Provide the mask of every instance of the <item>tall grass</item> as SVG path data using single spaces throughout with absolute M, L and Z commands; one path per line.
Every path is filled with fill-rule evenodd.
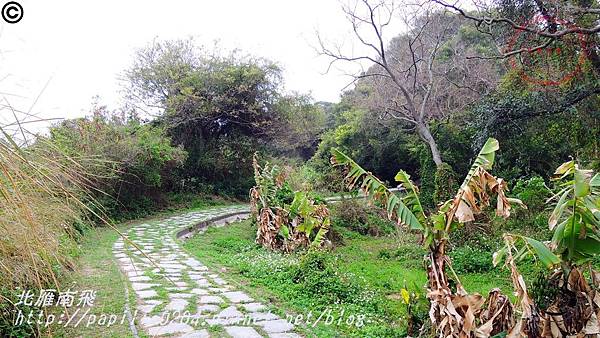
M 14 327 L 13 323 L 18 309 L 15 303 L 18 290 L 52 288 L 60 292 L 61 275 L 74 268 L 74 259 L 77 252 L 77 239 L 86 225 L 100 223 L 110 226 L 136 249 L 141 249 L 122 235 L 108 218 L 105 207 L 95 199 L 105 194 L 107 200 L 114 200 L 114 196 L 109 196 L 99 189 L 106 180 L 119 179 L 119 164 L 100 155 L 74 155 L 52 139 L 38 136 L 26 146 L 20 146 L 0 125 L 0 337 L 11 336 L 27 336 L 41 334 L 37 326 Z M 19 127 L 23 138 L 26 133 Z M 157 264 L 147 256 L 152 264 Z
M 9 134 L 0 127 L 0 332 L 0 336 L 5 336 L 10 325 L 10 319 L 14 317 L 14 297 L 16 289 L 42 289 L 50 286 L 59 289 L 60 274 L 73 268 L 73 254 L 76 249 L 76 239 L 90 214 L 97 214 L 90 192 L 93 187 L 92 178 L 78 160 L 67 156 L 45 138 L 37 138 L 32 146 L 20 147 Z

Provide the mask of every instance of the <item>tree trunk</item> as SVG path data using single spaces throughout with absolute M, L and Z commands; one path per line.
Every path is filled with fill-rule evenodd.
M 423 122 L 417 122 L 417 130 L 419 135 L 422 139 L 424 141 L 429 145 L 434 163 L 438 168 L 443 164 L 441 157 L 437 144 L 430 131 L 427 123 Z

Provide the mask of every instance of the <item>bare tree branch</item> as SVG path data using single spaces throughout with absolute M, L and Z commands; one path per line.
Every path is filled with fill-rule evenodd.
M 511 27 L 516 30 L 532 33 L 544 37 L 554 39 L 560 38 L 566 35 L 573 34 L 582 34 L 591 35 L 600 32 L 600 24 L 587 28 L 575 26 L 566 28 L 562 30 L 553 33 L 529 27 L 525 25 L 521 25 L 506 17 L 489 17 L 491 16 L 479 17 L 475 16 L 468 13 L 464 10 L 454 4 L 447 3 L 441 0 L 431 0 L 431 1 L 454 11 L 467 19 L 475 21 L 478 26 L 483 25 L 491 25 L 500 23 L 507 24 Z M 588 13 L 597 13 L 599 10 L 591 9 Z

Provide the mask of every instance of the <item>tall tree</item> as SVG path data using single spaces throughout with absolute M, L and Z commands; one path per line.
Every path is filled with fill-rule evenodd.
M 184 184 L 191 183 L 201 188 L 245 196 L 252 183 L 251 157 L 255 151 L 276 149 L 287 152 L 301 152 L 316 148 L 314 135 L 320 131 L 321 111 L 314 108 L 309 98 L 294 94 L 283 95 L 281 70 L 275 63 L 265 59 L 244 55 L 237 52 L 224 56 L 198 48 L 189 40 L 157 41 L 139 51 L 132 67 L 125 72 L 127 93 L 135 105 L 148 107 L 157 113 L 156 123 L 163 125 L 175 143 L 183 145 L 189 154 L 182 176 Z M 303 131 L 297 121 L 299 115 L 308 118 Z M 305 154 L 306 159 L 312 154 Z
M 318 36 L 321 53 L 331 58 L 330 66 L 337 62 L 369 62 L 373 64 L 369 69 L 353 75 L 358 89 L 361 84 L 367 86 L 366 95 L 370 108 L 416 132 L 429 149 L 433 160 L 438 168 L 442 165 L 443 161 L 439 146 L 431 130 L 431 122 L 463 106 L 474 98 L 480 97 L 482 93 L 492 87 L 497 76 L 496 72 L 466 63 L 459 56 L 464 53 L 465 46 L 452 41 L 452 37 L 457 34 L 460 24 L 458 17 L 433 11 L 429 7 L 405 4 L 397 4 L 384 0 L 359 0 L 355 3 L 342 8 L 351 26 L 354 37 L 370 54 L 352 55 L 344 52 L 340 46 L 329 46 Z M 401 19 L 406 31 L 394 38 L 387 46 L 385 32 L 391 22 L 397 18 Z

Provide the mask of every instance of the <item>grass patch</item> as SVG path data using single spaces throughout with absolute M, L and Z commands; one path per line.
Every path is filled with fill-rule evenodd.
M 338 247 L 329 253 L 312 254 L 298 253 L 287 255 L 267 251 L 254 243 L 255 230 L 248 220 L 220 228 L 209 228 L 205 233 L 193 237 L 184 244 L 185 249 L 206 264 L 216 269 L 226 267 L 228 275 L 259 300 L 268 300 L 282 317 L 301 315 L 304 323 L 308 314 L 312 313 L 313 320 L 322 313 L 334 316 L 334 321 L 328 325 L 323 320 L 315 325 L 304 325 L 304 333 L 310 336 L 327 337 L 349 336 L 358 337 L 384 337 L 405 335 L 406 316 L 405 307 L 399 296 L 401 288 L 422 289 L 427 281 L 422 258 L 425 253 L 412 235 L 406 235 L 400 242 L 396 236 L 376 237 L 366 236 L 344 229 L 336 229 L 344 237 L 344 245 Z M 486 294 L 496 286 L 510 293 L 511 287 L 507 271 L 496 269 L 483 273 L 466 273 L 459 275 L 467 290 Z M 364 325 L 358 328 L 355 319 L 364 314 Z M 345 323 L 352 314 L 355 322 L 352 326 Z
M 90 309 L 88 316 L 95 315 L 97 322 L 103 314 L 112 314 L 117 315 L 117 321 L 109 327 L 95 323 L 87 326 L 88 318 L 84 319 L 76 328 L 71 325 L 64 327 L 58 326 L 53 329 L 53 336 L 76 337 L 132 337 L 127 318 L 121 323 L 125 309 L 125 303 L 135 304 L 135 293 L 129 288 L 129 299 L 126 298 L 125 287 L 129 287 L 125 277 L 120 272 L 112 251 L 112 246 L 119 236 L 112 228 L 97 228 L 87 231 L 81 243 L 81 254 L 77 262 L 76 271 L 62 282 L 62 290 L 69 289 L 80 292 L 84 290 L 96 290 L 96 297 L 93 305 Z M 83 307 L 81 311 L 89 309 Z M 72 307 L 71 312 L 77 309 Z

